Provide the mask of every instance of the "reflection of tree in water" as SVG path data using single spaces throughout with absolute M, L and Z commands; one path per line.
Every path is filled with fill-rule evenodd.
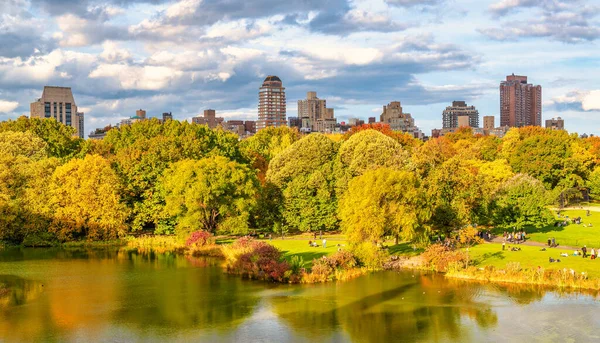
M 0 311 L 9 311 L 9 307 L 24 304 L 39 296 L 44 288 L 40 282 L 23 279 L 19 277 L 10 275 L 0 275 Z
M 292 295 L 272 298 L 274 311 L 295 330 L 315 340 L 322 339 L 340 327 L 356 342 L 386 342 L 402 340 L 422 340 L 435 341 L 449 338 L 453 340 L 468 340 L 467 331 L 462 329 L 461 316 L 468 316 L 482 328 L 493 328 L 497 323 L 497 317 L 491 306 L 473 301 L 478 291 L 472 287 L 455 288 L 439 275 L 427 275 L 412 277 L 411 273 L 390 273 L 373 274 L 349 282 L 332 285 L 320 285 L 304 288 Z
M 123 284 L 119 288 L 122 292 L 120 301 L 122 305 L 115 316 L 118 322 L 126 322 L 128 327 L 139 327 L 141 332 L 150 329 L 220 329 L 232 330 L 232 323 L 241 322 L 252 314 L 259 300 L 258 294 L 265 286 L 260 283 L 246 282 L 236 277 L 225 275 L 218 265 L 219 261 L 213 258 L 188 258 L 167 254 L 150 255 L 128 252 L 130 263 L 135 266 L 134 271 L 135 284 Z M 201 268 L 189 268 L 190 264 L 193 266 Z

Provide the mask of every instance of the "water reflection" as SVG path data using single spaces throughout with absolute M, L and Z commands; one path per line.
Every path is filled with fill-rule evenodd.
M 553 292 L 534 286 L 480 284 L 449 279 L 437 274 L 405 272 L 385 272 L 368 275 L 348 282 L 312 285 L 276 285 L 244 280 L 223 274 L 219 260 L 187 257 L 175 254 L 112 248 L 108 249 L 18 249 L 0 252 L 0 341 L 173 341 L 304 341 L 311 342 L 334 341 L 373 342 L 409 341 L 503 341 L 538 335 L 537 339 L 567 339 L 599 338 L 595 328 L 600 327 L 600 317 L 589 315 L 596 312 L 597 303 L 588 295 L 575 296 Z
M 285 296 L 276 297 L 272 299 L 276 313 L 298 332 L 314 340 L 323 340 L 330 327 L 342 327 L 355 342 L 384 342 L 396 340 L 400 337 L 410 341 L 426 339 L 437 340 L 444 338 L 454 340 L 468 339 L 468 333 L 462 330 L 461 319 L 465 315 L 473 318 L 483 327 L 492 328 L 497 322 L 497 318 L 490 305 L 475 301 L 476 292 L 463 288 L 454 288 L 440 275 L 419 275 L 412 277 L 411 273 L 377 273 L 348 282 L 336 284 L 334 288 L 327 285 L 320 285 Z

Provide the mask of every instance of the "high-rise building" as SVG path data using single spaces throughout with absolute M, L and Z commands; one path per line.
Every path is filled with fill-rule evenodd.
M 554 130 L 564 130 L 564 120 L 560 117 L 555 118 L 549 119 L 545 121 L 545 126 L 546 128 L 550 128 Z
M 171 120 L 173 119 L 172 112 L 164 112 L 162 115 L 162 121 L 163 123 L 167 121 L 167 120 Z
M 68 126 L 76 128 L 76 136 L 84 138 L 84 117 L 83 113 L 77 111 L 77 107 L 70 87 L 63 87 L 45 86 L 41 98 L 30 104 L 30 116 L 33 118 L 52 118 Z
M 527 126 L 541 126 L 542 110 L 542 86 L 529 84 L 527 81 L 527 76 L 521 76 L 512 74 L 506 77 L 506 81 L 502 81 L 500 85 L 500 126 L 518 127 Z
M 286 102 L 285 89 L 282 84 L 282 81 L 276 76 L 267 76 L 259 90 L 259 101 L 258 112 L 257 131 L 269 127 L 279 127 L 287 125 L 286 116 Z
M 483 118 L 484 126 L 484 130 L 493 130 L 495 127 L 495 117 L 493 116 L 484 116 Z
M 369 117 L 368 120 L 368 124 L 375 124 L 376 122 L 376 117 Z
M 304 131 L 321 132 L 332 132 L 335 128 L 337 121 L 334 117 L 334 109 L 326 107 L 326 99 L 319 99 L 316 92 L 312 91 L 307 93 L 307 98 L 303 100 L 298 100 L 298 116 L 300 119 L 301 127 Z
M 442 114 L 443 118 L 443 129 L 457 128 L 462 126 L 466 126 L 474 128 L 479 128 L 479 113 L 477 109 L 473 106 L 467 106 L 466 101 L 453 101 L 451 106 L 446 107 Z M 459 119 L 463 116 L 461 123 L 459 123 Z
M 388 106 L 383 106 L 383 111 L 380 117 L 380 122 L 384 123 L 389 125 L 392 130 L 397 131 L 401 131 L 407 133 L 413 134 L 417 128 L 416 128 L 414 124 L 414 120 L 410 113 L 404 113 L 400 102 L 394 101 L 387 105 Z
M 224 121 L 224 118 L 220 117 L 216 117 L 216 111 L 212 109 L 206 109 L 208 110 L 204 110 L 203 117 L 198 116 L 192 118 L 192 123 L 202 125 L 208 125 L 209 128 L 214 129 Z
M 141 109 L 137 110 L 136 111 L 136 116 L 142 119 L 146 119 L 146 111 Z

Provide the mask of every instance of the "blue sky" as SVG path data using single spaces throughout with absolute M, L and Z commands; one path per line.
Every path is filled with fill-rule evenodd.
M 405 111 L 411 113 L 426 135 L 431 129 L 441 127 L 441 112 L 454 100 L 464 100 L 478 108 L 481 115 L 499 115 L 498 85 L 509 73 L 528 75 L 530 82 L 543 86 L 543 120 L 561 115 L 568 131 L 600 134 L 600 0 L 305 0 L 299 1 L 257 0 L 3 0 L 3 11 L 0 15 L 0 121 L 29 113 L 29 103 L 40 97 L 44 85 L 71 86 L 77 103 L 86 114 L 86 132 L 133 115 L 139 107 L 156 117 L 167 110 L 183 121 L 210 107 L 220 115 L 232 119 L 256 119 L 258 90 L 265 76 L 272 74 L 279 75 L 287 89 L 288 117 L 296 114 L 298 101 L 309 91 L 315 91 L 333 107 L 340 121 L 353 117 L 365 118 L 381 114 L 382 105 L 400 100 Z

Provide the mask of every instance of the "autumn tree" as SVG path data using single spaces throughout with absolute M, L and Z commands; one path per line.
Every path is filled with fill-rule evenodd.
M 53 220 L 49 230 L 58 236 L 60 240 L 66 241 L 78 238 L 86 238 L 90 240 L 113 239 L 124 236 L 126 232 L 127 207 L 121 202 L 119 179 L 112 169 L 109 161 L 97 155 L 89 155 L 82 159 L 74 159 L 56 169 L 52 176 L 50 184 L 50 205 L 53 215 Z
M 341 144 L 336 160 L 337 188 L 340 194 L 346 190 L 349 180 L 366 172 L 372 170 L 382 167 L 397 169 L 401 169 L 406 166 L 409 156 L 399 143 L 378 131 L 372 130 L 362 130 L 352 136 Z
M 340 200 L 339 210 L 340 224 L 343 231 L 347 236 L 349 241 L 354 244 L 365 242 L 378 242 L 385 236 L 394 236 L 397 243 L 399 238 L 407 240 L 414 240 L 424 233 L 424 223 L 428 213 L 417 176 L 410 172 L 384 168 L 380 168 L 375 170 L 371 170 L 351 180 L 349 184 L 348 190 Z
M 246 166 L 221 156 L 215 156 L 197 160 L 183 160 L 175 163 L 165 172 L 161 186 L 165 194 L 166 205 L 164 210 L 166 215 L 173 218 L 177 224 L 176 228 L 179 233 L 188 233 L 193 231 L 202 230 L 214 233 L 218 230 L 224 232 L 243 233 L 247 232 L 249 215 L 254 202 L 257 184 L 255 173 Z
M 80 147 L 83 141 L 82 139 L 72 136 L 76 133 L 75 128 L 63 124 L 51 118 L 28 118 L 23 116 L 15 120 L 11 120 L 0 122 L 0 132 L 10 131 L 23 132 L 30 132 L 43 140 L 47 145 L 47 152 L 50 157 L 65 158 L 69 158 L 74 156 L 79 153 Z

